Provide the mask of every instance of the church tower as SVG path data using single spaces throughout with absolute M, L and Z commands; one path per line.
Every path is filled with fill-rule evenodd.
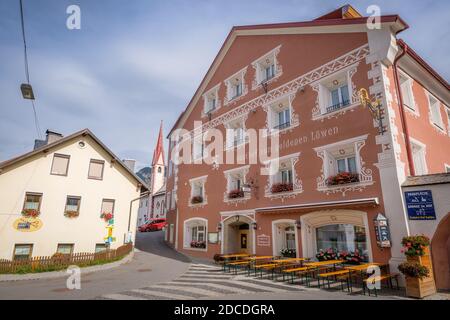
M 157 143 L 154 151 L 152 163 L 151 168 L 151 173 L 150 186 L 151 194 L 154 194 L 160 190 L 165 184 L 165 166 L 163 140 L 163 124 L 161 120 L 159 133 Z

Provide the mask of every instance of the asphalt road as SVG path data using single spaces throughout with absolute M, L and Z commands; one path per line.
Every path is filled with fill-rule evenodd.
M 139 251 L 135 253 L 133 259 L 127 263 L 109 270 L 100 271 L 88 273 L 81 273 L 81 290 L 71 290 L 67 289 L 66 283 L 67 277 L 61 278 L 35 280 L 28 280 L 8 282 L 0 282 L 0 299 L 90 299 L 98 296 L 142 287 L 160 282 L 170 281 L 182 274 L 186 272 L 190 264 L 190 260 L 167 246 L 163 240 L 163 232 L 159 232 L 138 233 L 136 241 L 136 247 Z

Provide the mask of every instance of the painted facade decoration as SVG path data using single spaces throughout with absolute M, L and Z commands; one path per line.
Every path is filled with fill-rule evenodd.
M 166 190 L 173 200 L 168 207 L 167 242 L 186 254 L 208 258 L 217 253 L 245 252 L 263 255 L 294 254 L 314 258 L 318 251 L 332 248 L 338 251 L 361 252 L 365 260 L 390 263 L 393 271 L 402 260 L 401 239 L 408 231 L 401 184 L 412 174 L 411 165 L 419 172 L 442 173 L 450 163 L 449 117 L 450 96 L 448 83 L 444 80 L 410 49 L 404 54 L 405 46 L 395 37 L 408 27 L 399 16 L 381 16 L 381 29 L 370 30 L 366 28 L 367 18 L 356 15 L 329 20 L 324 16 L 318 20 L 283 24 L 234 27 L 195 95 L 170 132 L 170 154 L 174 146 L 194 135 L 194 121 L 202 121 L 201 130 L 217 129 L 224 133 L 230 123 L 244 118 L 244 129 L 267 129 L 269 136 L 274 132 L 279 132 L 280 158 L 285 165 L 288 188 L 272 188 L 277 180 L 270 176 L 260 175 L 260 169 L 268 163 L 248 164 L 204 163 L 174 165 L 168 176 Z M 242 78 L 249 91 L 233 103 L 228 102 L 206 118 L 202 117 L 204 102 L 203 95 L 214 88 L 218 101 L 226 101 L 227 85 L 219 85 L 245 69 Z M 207 244 L 200 250 L 186 246 L 192 240 L 198 240 L 198 229 L 186 229 L 186 221 L 192 222 L 194 218 L 204 225 L 206 232 L 219 232 L 220 242 Z M 408 75 L 411 97 L 408 101 L 412 108 L 399 105 L 394 69 Z M 375 231 L 375 220 L 380 213 L 389 221 L 390 248 L 378 246 Z M 228 177 L 243 168 L 241 178 L 247 190 L 231 201 L 225 198 L 229 194 Z M 383 131 L 358 94 L 359 89 L 367 89 L 370 100 L 379 100 Z M 201 190 L 205 203 L 191 206 L 192 179 L 205 178 Z M 407 146 L 402 116 L 407 121 L 413 149 Z M 284 122 L 282 126 L 273 116 L 275 111 Z M 245 159 L 249 159 L 249 150 L 245 148 Z M 176 129 L 187 130 L 180 135 Z M 268 77 L 262 78 L 262 69 Z M 245 142 L 239 147 L 246 148 Z M 413 154 L 408 156 L 409 148 Z

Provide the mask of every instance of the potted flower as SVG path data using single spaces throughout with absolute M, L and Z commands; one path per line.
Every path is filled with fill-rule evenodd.
M 228 194 L 228 198 L 231 199 L 240 198 L 244 197 L 244 193 L 243 191 L 239 189 L 234 189 L 236 190 L 231 190 Z
M 337 259 L 337 255 L 334 249 L 332 248 L 328 248 L 330 249 L 324 250 L 321 249 L 316 255 L 317 260 L 320 261 L 336 260 Z
M 294 258 L 296 257 L 296 251 L 295 249 L 291 249 L 285 248 L 286 249 L 282 249 L 280 252 L 283 257 L 287 257 Z
M 293 191 L 293 184 L 291 183 L 276 183 L 272 185 L 271 190 L 272 193 L 276 193 Z
M 345 260 L 343 261 L 347 264 L 357 265 L 361 264 L 361 262 L 366 261 L 367 261 L 367 256 L 363 255 L 361 255 L 359 250 L 357 248 L 354 252 L 344 251 L 346 250 L 339 252 L 338 256 L 340 260 Z
M 203 202 L 203 197 L 201 196 L 193 196 L 191 200 L 191 203 L 194 204 L 198 204 Z
M 72 210 L 70 211 L 65 211 L 64 216 L 69 217 L 67 218 L 71 218 L 78 217 L 79 213 L 80 212 Z
M 105 220 L 105 222 L 107 222 L 112 219 L 114 218 L 112 217 L 114 217 L 112 213 L 103 213 L 100 215 L 100 219 L 101 218 Z
M 190 246 L 192 247 L 190 248 L 194 248 L 205 249 L 206 247 L 206 242 L 204 241 L 191 241 Z
M 24 217 L 36 218 L 36 217 L 40 215 L 40 212 L 38 210 L 34 209 L 23 209 L 21 213 Z
M 415 235 L 413 236 L 404 237 L 401 242 L 403 246 L 402 252 L 406 255 L 407 261 L 398 266 L 399 271 L 405 275 L 406 283 L 406 291 L 408 296 L 419 298 L 422 298 L 436 293 L 436 289 L 433 274 L 431 259 L 429 249 L 430 241 L 428 237 L 424 235 Z
M 331 186 L 343 184 L 354 183 L 359 182 L 359 175 L 356 173 L 345 172 L 341 172 L 334 176 L 331 176 L 327 178 L 326 183 L 327 185 Z

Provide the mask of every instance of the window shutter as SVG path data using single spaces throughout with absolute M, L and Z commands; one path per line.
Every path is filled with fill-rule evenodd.
M 88 176 L 91 178 L 102 179 L 104 162 L 96 161 L 91 160 L 89 167 L 89 171 Z
M 69 156 L 56 155 L 55 153 L 53 160 L 51 173 L 53 174 L 60 175 L 66 175 L 67 173 L 68 166 L 69 160 Z

